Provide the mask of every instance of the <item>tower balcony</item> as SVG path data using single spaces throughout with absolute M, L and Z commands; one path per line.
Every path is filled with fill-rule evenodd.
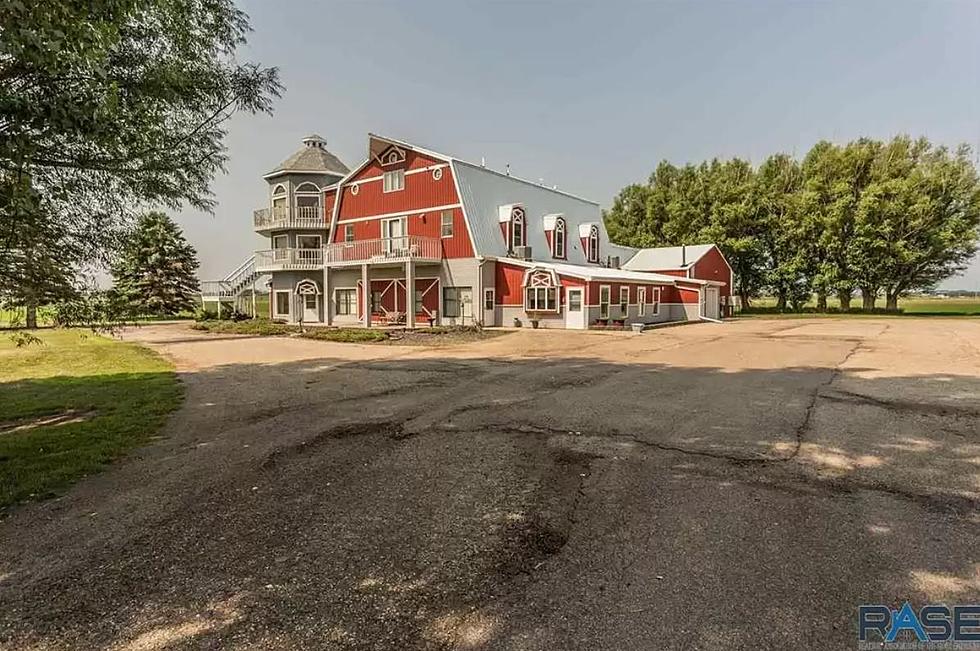
M 260 250 L 255 252 L 255 267 L 258 272 L 286 271 L 291 270 L 317 270 L 323 268 L 324 254 L 324 248 L 276 248 L 278 249 Z
M 260 232 L 287 229 L 327 229 L 329 225 L 324 214 L 322 206 L 292 206 L 288 207 L 260 208 L 253 212 L 253 226 L 255 231 Z

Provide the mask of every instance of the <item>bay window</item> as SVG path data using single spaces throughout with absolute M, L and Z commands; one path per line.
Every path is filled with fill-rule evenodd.
M 558 312 L 557 301 L 558 287 L 542 287 L 527 287 L 525 291 L 525 311 L 530 312 L 550 311 L 554 312 Z

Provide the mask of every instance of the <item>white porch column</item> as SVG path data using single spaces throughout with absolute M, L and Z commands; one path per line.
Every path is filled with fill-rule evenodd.
M 324 265 L 323 274 L 323 279 L 322 283 L 323 291 L 323 300 L 324 322 L 328 325 L 332 325 L 333 321 L 332 298 L 332 293 L 330 287 L 330 280 L 329 267 Z
M 371 316 L 370 312 L 371 304 L 371 290 L 369 282 L 368 268 L 368 264 L 362 264 L 361 270 L 362 282 L 362 303 L 363 321 L 362 325 L 369 328 L 371 324 Z
M 406 326 L 410 329 L 415 329 L 415 307 L 414 303 L 415 285 L 415 276 L 414 261 L 410 258 L 405 264 L 406 307 Z

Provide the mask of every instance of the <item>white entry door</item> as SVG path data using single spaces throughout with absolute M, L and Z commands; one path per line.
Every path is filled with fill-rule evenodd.
M 586 315 L 583 298 L 583 290 L 580 288 L 566 288 L 565 292 L 566 300 L 565 310 L 566 316 L 566 328 L 571 329 L 584 329 L 586 326 Z
M 320 322 L 319 311 L 319 299 L 317 294 L 306 294 L 301 296 L 303 311 L 303 322 Z
M 460 318 L 461 325 L 473 325 L 473 304 L 472 289 L 468 287 L 462 287 L 457 289 L 458 295 Z
M 495 326 L 495 289 L 484 289 L 484 303 L 483 310 L 484 314 L 483 319 L 483 325 L 488 327 Z
M 719 292 L 718 287 L 712 286 L 706 286 L 704 290 L 705 292 L 704 316 L 711 319 L 720 319 L 719 304 Z

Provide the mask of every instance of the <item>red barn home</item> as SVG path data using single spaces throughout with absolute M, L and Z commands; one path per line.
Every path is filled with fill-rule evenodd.
M 714 244 L 639 250 L 610 243 L 596 202 L 397 140 L 371 134 L 368 138 L 367 159 L 351 171 L 327 150 L 324 139 L 310 135 L 303 148 L 265 177 L 269 184 L 269 206 L 255 212 L 255 229 L 270 238 L 271 248 L 256 252 L 253 272 L 271 275 L 270 317 L 287 321 L 333 325 L 456 324 L 510 325 L 535 320 L 542 327 L 565 328 L 719 318 L 732 286 L 732 269 Z

